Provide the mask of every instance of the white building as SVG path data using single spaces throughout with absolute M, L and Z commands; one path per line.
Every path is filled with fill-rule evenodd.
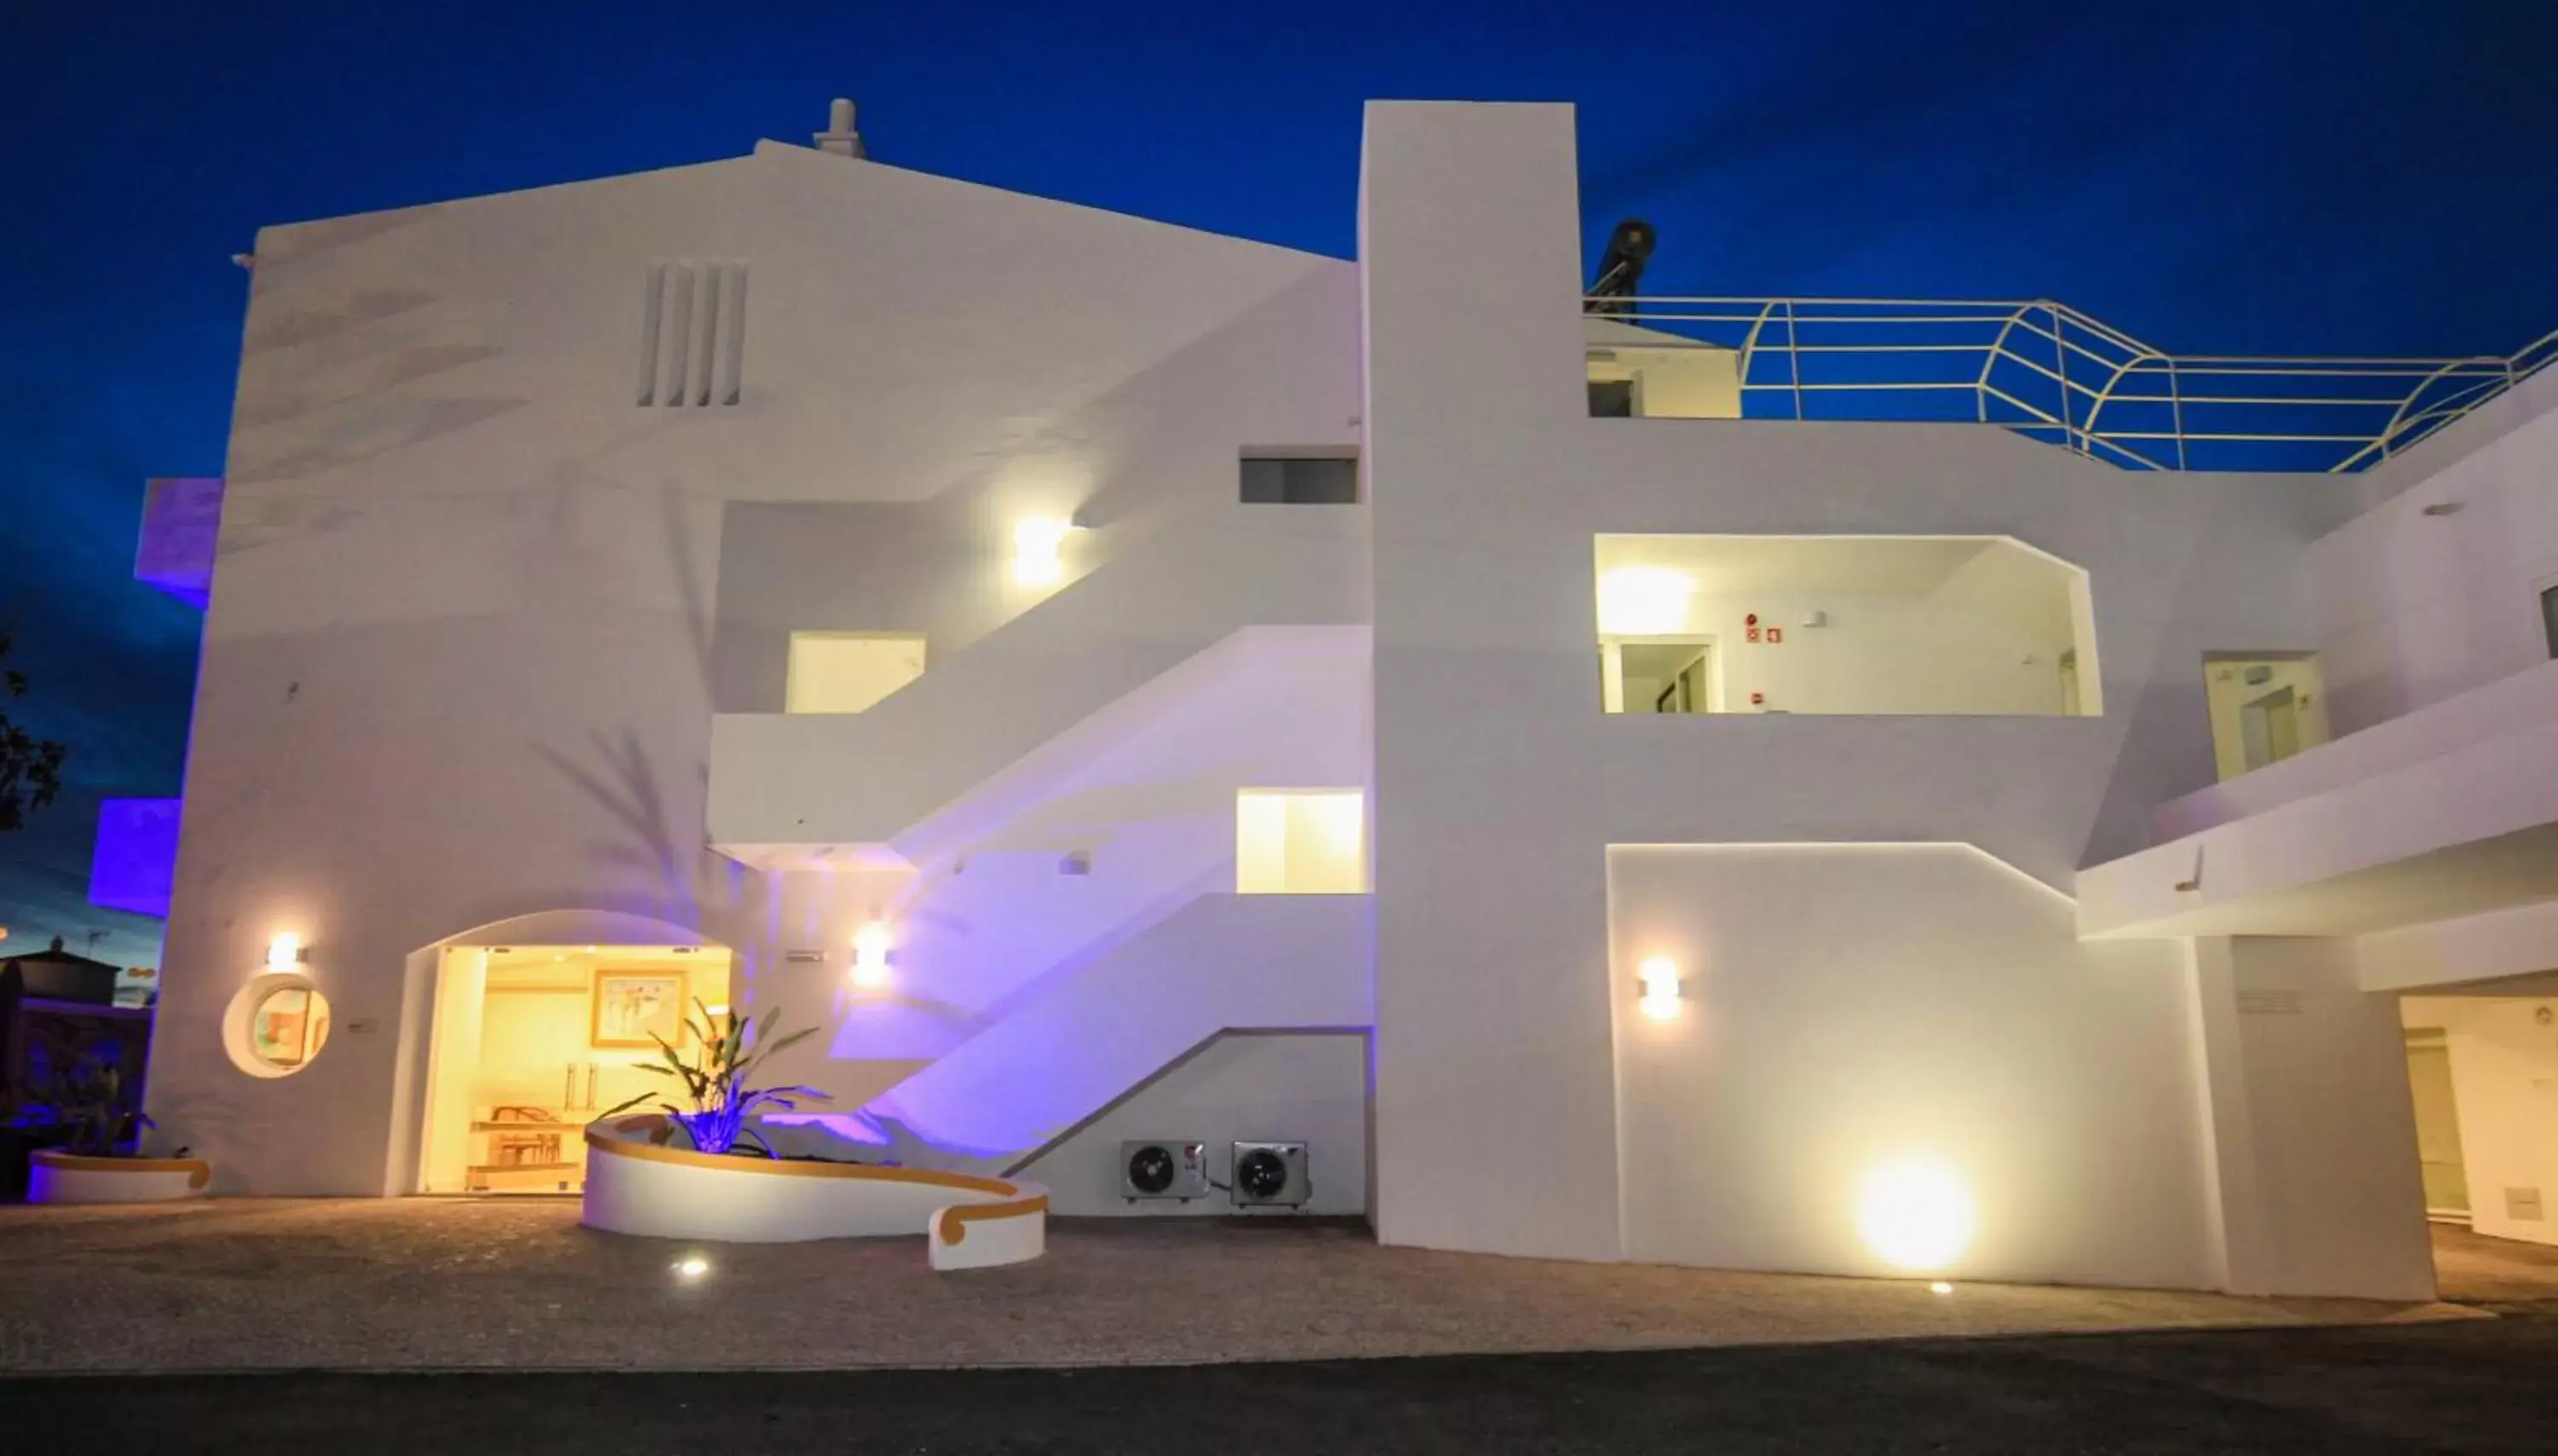
M 780 1071 L 835 1094 L 830 1131 L 944 1166 L 1025 1170 L 1068 1213 L 1226 1212 L 1121 1197 L 1122 1138 L 1240 1139 L 1307 1141 L 1315 1212 L 1367 1214 L 1386 1242 L 1583 1259 L 2410 1297 L 2431 1293 L 2427 1207 L 2544 1243 L 2558 1040 L 2524 977 L 2558 968 L 2558 682 L 2541 615 L 2558 569 L 2558 383 L 2502 361 L 2366 377 L 2388 409 L 2301 405 L 2273 435 L 2358 472 L 2162 469 L 2249 444 L 2203 415 L 2298 369 L 2172 360 L 2059 307 L 1989 311 L 1956 379 L 1940 393 L 1813 341 L 1971 328 L 1963 311 L 1687 303 L 1587 314 L 1571 108 L 1382 102 L 1368 108 L 1354 263 L 907 172 L 830 145 L 262 231 L 214 556 L 200 481 L 150 519 L 213 559 L 150 1096 L 155 1117 L 244 1194 L 377 1194 L 573 1186 L 578 1148 L 538 1131 L 643 1089 L 628 1025 L 676 993 L 822 1027 Z

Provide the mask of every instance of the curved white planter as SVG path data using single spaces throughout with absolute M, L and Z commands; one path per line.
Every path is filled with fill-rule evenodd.
M 93 1157 L 45 1148 L 30 1155 L 29 1203 L 40 1204 L 97 1204 L 175 1201 L 205 1196 L 213 1175 L 209 1162 L 196 1158 Z
M 800 1242 L 819 1239 L 927 1234 L 929 1260 L 935 1269 L 982 1267 L 1028 1260 L 1044 1253 L 1047 1189 L 1034 1183 L 927 1170 L 707 1154 L 658 1142 L 669 1129 L 666 1119 L 649 1114 L 591 1125 L 585 1130 L 588 1157 L 581 1222 L 596 1229 L 649 1237 L 743 1243 Z

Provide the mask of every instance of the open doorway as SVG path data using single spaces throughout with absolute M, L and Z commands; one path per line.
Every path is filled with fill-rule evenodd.
M 438 962 L 418 1187 L 425 1193 L 575 1193 L 582 1190 L 585 1166 L 584 1126 L 603 1111 L 668 1084 L 640 1066 L 660 1058 L 654 1035 L 682 1046 L 684 1016 L 700 1002 L 714 1015 L 725 1014 L 731 998 L 731 954 L 715 946 L 538 945 L 446 948 Z
M 2472 1222 L 2465 1160 L 2462 1151 L 2457 1094 L 2452 1074 L 2447 1034 L 2438 1027 L 2407 1027 L 2405 1044 L 2427 1217 L 2432 1221 L 2467 1228 Z
M 2558 974 L 2433 988 L 2399 998 L 2427 1218 L 2431 1221 L 2438 1280 L 2447 1299 L 2558 1300 Z
M 1609 639 L 1602 647 L 1603 703 L 1606 711 L 1636 714 L 1706 714 L 1722 711 L 1720 687 L 1715 667 L 1712 637 L 1676 639 L 1656 638 Z
M 2218 777 L 2225 780 L 2279 762 L 2327 741 L 2328 733 L 2323 680 L 2316 654 L 2212 654 L 2205 658 L 2206 692 Z

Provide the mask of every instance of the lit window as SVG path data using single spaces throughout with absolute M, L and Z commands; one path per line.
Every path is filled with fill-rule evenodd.
M 1236 794 L 1237 894 L 1354 894 L 1366 891 L 1363 794 L 1355 790 L 1284 790 L 1244 789 Z
M 792 714 L 859 714 L 922 675 L 925 665 L 925 638 L 920 634 L 801 631 L 790 635 L 785 710 Z

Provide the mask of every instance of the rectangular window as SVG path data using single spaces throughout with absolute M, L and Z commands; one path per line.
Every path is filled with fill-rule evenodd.
M 1363 794 L 1356 790 L 1300 790 L 1243 789 L 1236 794 L 1237 894 L 1352 894 L 1366 892 Z
M 1240 498 L 1244 503 L 1269 504 L 1353 504 L 1357 502 L 1357 459 L 1345 457 L 1246 457 L 1241 460 Z
M 2558 584 L 2543 590 L 2540 595 L 2540 602 L 2543 616 L 2545 637 L 2550 656 L 2558 660 Z
M 922 634 L 801 631 L 790 634 L 785 709 L 790 714 L 859 714 L 922 675 L 925 664 L 925 639 Z

